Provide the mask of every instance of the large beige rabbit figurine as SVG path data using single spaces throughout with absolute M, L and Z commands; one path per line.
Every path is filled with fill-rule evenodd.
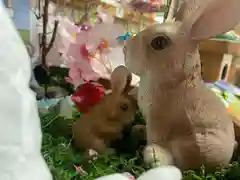
M 228 164 L 233 153 L 234 145 L 234 133 L 233 124 L 219 98 L 206 88 L 201 77 L 200 57 L 198 51 L 198 44 L 200 40 L 207 39 L 227 31 L 236 25 L 240 20 L 240 0 L 185 0 L 180 8 L 174 15 L 176 21 L 168 21 L 162 24 L 157 24 L 144 30 L 136 35 L 133 39 L 127 42 L 125 49 L 125 59 L 127 67 L 134 73 L 140 76 L 140 80 L 138 98 L 138 102 L 141 109 L 146 120 L 148 145 L 145 150 L 144 155 L 145 161 L 149 163 L 156 161 L 159 165 L 176 164 L 180 169 L 195 168 L 199 168 L 202 164 L 208 167 L 223 166 Z

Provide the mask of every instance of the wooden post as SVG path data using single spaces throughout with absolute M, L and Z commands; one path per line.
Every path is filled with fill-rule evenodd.
M 12 8 L 12 0 L 8 0 L 8 8 Z

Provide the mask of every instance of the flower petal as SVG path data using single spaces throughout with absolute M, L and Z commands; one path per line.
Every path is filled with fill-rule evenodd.
M 87 45 L 87 49 L 91 51 L 95 51 L 99 45 L 101 41 L 101 39 L 106 35 L 104 34 L 108 32 L 108 30 L 105 24 L 97 24 L 92 28 L 91 28 L 89 32 L 89 36 L 88 40 L 86 44 Z
M 88 41 L 89 37 L 89 32 L 85 31 L 81 31 L 77 33 L 76 34 L 76 43 L 79 44 L 84 44 Z
M 107 56 L 105 54 L 101 54 L 99 57 L 99 58 L 94 59 L 91 61 L 91 65 L 94 71 L 100 75 L 100 76 L 108 79 L 109 77 L 110 79 L 111 70 L 112 72 L 111 67 L 111 65 L 109 61 L 108 60 Z
M 57 41 L 54 43 L 57 43 L 58 47 L 60 53 L 65 53 L 63 54 L 67 53 L 69 47 L 72 42 L 73 44 L 73 40 L 68 36 L 62 36 L 59 34 L 58 34 L 55 41 Z
M 92 80 L 95 81 L 100 78 L 100 76 L 97 72 L 96 73 L 93 69 L 91 64 L 87 61 L 83 60 L 80 60 L 76 62 L 76 66 L 80 69 L 81 69 L 81 74 L 84 79 L 84 80 L 88 81 Z
M 78 68 L 75 64 L 76 63 L 72 63 L 69 69 L 69 73 L 68 82 L 72 83 L 74 86 L 74 87 L 78 87 L 80 84 L 84 82 L 84 81 L 81 75 L 81 70 L 79 69 Z
M 77 44 L 71 43 L 69 47 L 67 52 L 67 56 L 71 57 L 75 60 L 83 59 L 82 58 L 82 57 L 80 53 L 80 46 Z
M 108 29 L 110 29 L 108 33 L 105 38 L 108 42 L 109 43 L 109 47 L 115 47 L 119 45 L 119 42 L 117 38 L 125 33 L 125 30 L 123 26 L 119 24 L 114 24 Z
M 63 18 L 60 22 L 60 28 L 62 28 L 66 30 L 69 34 L 77 33 L 79 30 L 77 26 L 67 18 Z

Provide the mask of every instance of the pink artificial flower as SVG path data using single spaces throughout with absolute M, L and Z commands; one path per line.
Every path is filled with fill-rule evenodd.
M 89 60 L 89 54 L 87 48 L 86 50 L 86 45 L 89 35 L 90 34 L 86 31 L 81 31 L 77 33 L 76 36 L 75 42 L 72 42 L 69 47 L 68 50 L 67 55 L 75 60 Z
M 86 31 L 81 31 L 76 34 L 76 38 L 74 42 L 71 43 L 68 49 L 67 56 L 69 59 L 68 65 L 69 69 L 69 76 L 67 79 L 67 81 L 73 84 L 76 88 L 81 84 L 86 81 L 93 80 L 97 80 L 100 76 L 98 73 L 94 72 L 91 66 L 90 61 L 90 57 L 89 52 L 86 48 L 86 44 L 88 37 L 88 32 Z
M 67 82 L 73 84 L 73 85 L 76 89 L 80 84 L 84 83 L 84 80 L 81 75 L 82 71 L 81 73 L 81 69 L 79 69 L 73 62 L 69 68 L 69 76 L 65 78 Z
M 70 44 L 74 41 L 74 34 L 75 34 L 79 31 L 77 27 L 67 18 L 58 16 L 57 19 L 59 22 L 59 23 L 55 40 L 53 46 L 50 50 L 47 56 L 47 64 L 50 66 L 60 66 L 60 65 L 65 63 L 61 57 L 60 53 L 64 56 L 65 56 Z M 53 21 L 57 18 L 55 16 L 54 20 L 52 18 L 50 24 L 53 24 Z M 49 42 L 52 35 L 50 34 L 49 33 L 48 40 Z M 50 26 L 50 32 L 53 28 L 53 26 Z
M 104 48 L 108 49 L 109 48 L 114 48 L 118 46 L 119 44 L 117 37 L 123 34 L 124 34 L 125 31 L 123 26 L 119 24 L 115 24 L 105 23 L 104 22 L 100 24 L 97 24 L 92 28 L 89 30 L 89 38 L 87 42 L 87 49 L 89 49 L 91 51 L 95 51 L 100 45 Z
M 66 81 L 74 85 L 75 88 L 77 88 L 77 87 L 85 82 L 90 81 L 97 81 L 101 76 L 97 73 L 95 72 L 91 66 L 88 61 L 84 60 L 75 60 L 70 57 L 68 63 L 69 70 L 69 74 L 67 78 L 66 77 Z
M 75 41 L 75 37 L 78 32 L 79 32 L 79 28 L 75 25 L 68 19 L 66 18 L 62 18 L 59 23 L 58 33 L 61 37 L 60 36 L 58 44 L 59 52 L 65 54 L 66 54 L 68 50 L 70 45 Z
M 98 16 L 101 20 L 101 23 L 99 23 L 92 27 L 89 31 L 89 38 L 87 42 L 87 49 L 91 51 L 93 50 L 94 51 L 99 48 L 102 49 L 106 49 L 115 47 L 119 45 L 119 41 L 118 41 L 117 37 L 123 34 L 124 34 L 125 31 L 123 26 L 119 24 L 114 24 L 114 19 L 110 12 L 105 10 L 102 6 L 99 6 L 97 9 Z
M 117 37 L 124 34 L 124 27 L 118 24 L 113 24 L 114 19 L 110 14 L 106 12 L 99 6 L 98 11 L 99 18 L 103 21 L 99 24 L 96 24 L 92 27 L 86 30 L 81 30 L 76 33 L 76 37 L 75 41 L 70 43 L 67 53 L 67 56 L 72 59 L 69 62 L 69 75 L 68 82 L 74 83 L 75 88 L 84 81 L 91 81 L 89 80 L 95 81 L 99 78 L 103 76 L 109 78 L 111 73 L 110 67 L 111 63 L 108 61 L 107 54 L 109 52 L 109 48 L 116 47 L 119 43 Z

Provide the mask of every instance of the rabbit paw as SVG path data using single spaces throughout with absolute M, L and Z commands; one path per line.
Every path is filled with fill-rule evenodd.
M 95 160 L 96 160 L 98 156 L 98 152 L 93 149 L 89 149 L 88 152 L 89 157 L 92 157 L 94 161 Z
M 139 180 L 151 180 L 155 179 L 162 180 L 180 180 L 182 179 L 182 175 L 181 170 L 174 166 L 162 166 L 160 167 L 154 168 L 142 174 L 138 179 Z
M 153 144 L 145 147 L 143 154 L 144 155 L 144 159 L 145 163 L 146 163 L 152 166 L 152 167 L 156 167 L 164 165 L 172 165 L 173 163 L 173 158 L 171 153 L 166 150 L 155 144 Z

